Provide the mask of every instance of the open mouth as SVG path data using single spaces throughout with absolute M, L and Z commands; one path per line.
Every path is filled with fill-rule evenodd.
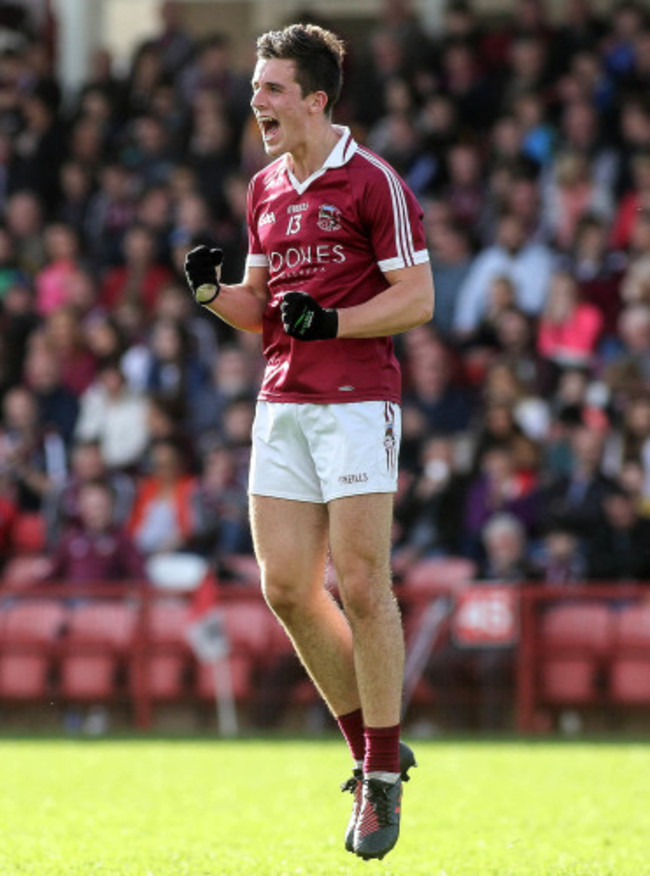
M 279 129 L 279 122 L 273 118 L 264 116 L 260 116 L 257 120 L 265 142 L 272 140 L 276 135 Z

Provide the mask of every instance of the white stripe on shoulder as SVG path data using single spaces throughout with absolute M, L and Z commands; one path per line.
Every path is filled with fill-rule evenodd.
M 394 216 L 396 236 L 396 246 L 398 257 L 402 259 L 405 267 L 414 264 L 414 248 L 406 201 L 401 181 L 395 171 L 387 164 L 365 149 L 361 147 L 356 151 L 372 164 L 384 173 L 390 188 Z

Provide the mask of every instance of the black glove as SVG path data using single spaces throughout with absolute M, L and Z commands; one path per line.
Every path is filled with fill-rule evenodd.
M 220 291 L 221 266 L 223 259 L 223 253 L 221 249 L 208 247 L 204 245 L 200 245 L 191 250 L 185 257 L 184 267 L 187 280 L 197 302 L 202 305 L 206 305 L 215 300 Z
M 324 308 L 320 305 L 307 293 L 299 291 L 290 291 L 285 294 L 281 306 L 281 315 L 284 329 L 287 334 L 300 340 L 319 340 L 335 338 L 338 332 L 338 313 L 336 309 Z

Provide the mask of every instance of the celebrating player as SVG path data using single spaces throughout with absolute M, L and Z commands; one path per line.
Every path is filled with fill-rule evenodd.
M 251 180 L 248 197 L 249 250 L 243 282 L 231 286 L 221 282 L 221 250 L 197 247 L 186 256 L 186 274 L 197 301 L 236 328 L 262 333 L 266 366 L 255 417 L 249 489 L 252 527 L 265 598 L 288 632 L 300 657 L 346 738 L 355 764 L 352 777 L 342 786 L 354 794 L 353 812 L 345 836 L 346 848 L 365 859 L 384 857 L 398 839 L 402 784 L 415 762 L 412 750 L 399 739 L 404 650 L 401 620 L 390 580 L 390 536 L 400 434 L 400 374 L 391 336 L 432 319 L 433 285 L 419 207 L 413 195 L 389 164 L 354 141 L 349 130 L 332 123 L 332 110 L 341 90 L 344 46 L 334 34 L 317 26 L 296 24 L 259 37 L 251 103 L 271 163 Z M 328 549 L 337 576 L 343 611 L 322 584 Z

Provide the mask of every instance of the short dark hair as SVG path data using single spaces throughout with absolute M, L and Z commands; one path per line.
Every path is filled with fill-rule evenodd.
M 315 24 L 292 24 L 279 31 L 270 31 L 257 38 L 257 58 L 266 60 L 272 58 L 294 61 L 296 68 L 296 80 L 300 86 L 303 96 L 318 91 L 324 91 L 329 98 L 324 111 L 329 115 L 340 95 L 343 78 L 342 63 L 345 52 L 344 43 L 333 33 Z

